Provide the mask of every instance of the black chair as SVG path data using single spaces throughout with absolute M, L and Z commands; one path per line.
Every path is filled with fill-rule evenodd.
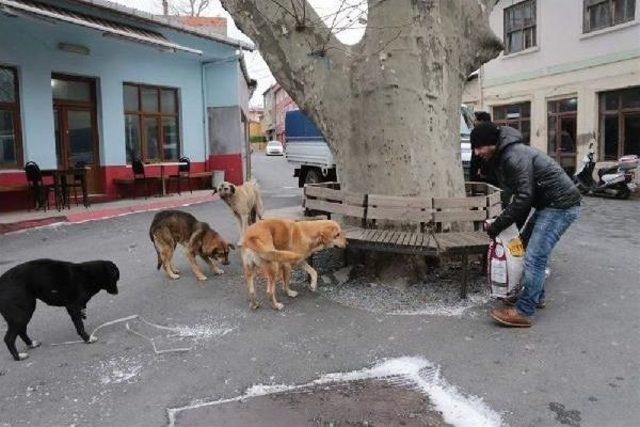
M 151 195 L 150 190 L 149 183 L 152 182 L 159 181 L 159 178 L 155 177 L 147 177 L 145 171 L 144 165 L 142 160 L 136 158 L 132 162 L 132 168 L 134 180 L 134 189 L 133 187 L 134 198 L 136 198 L 138 193 L 137 190 L 138 184 L 144 184 L 145 188 L 145 200 Z
M 190 159 L 184 156 L 179 158 L 178 162 L 185 163 L 178 166 L 178 173 L 173 175 L 169 175 L 169 179 L 175 179 L 177 182 L 177 191 L 180 196 L 181 192 L 181 181 L 186 179 L 187 186 L 191 194 L 192 192 L 191 180 L 190 167 Z
M 43 178 L 40 168 L 35 162 L 30 161 L 25 164 L 24 170 L 26 174 L 30 192 L 33 200 L 35 209 L 37 210 L 41 208 L 45 210 L 49 209 L 49 197 L 51 193 L 53 193 L 56 201 L 56 207 L 58 207 L 58 201 L 56 195 L 56 188 L 55 184 L 45 184 Z
M 65 182 L 65 194 L 67 198 L 65 201 L 67 207 L 69 207 L 69 197 L 71 190 L 73 190 L 75 203 L 78 207 L 78 188 L 81 192 L 83 197 L 83 206 L 89 207 L 88 196 L 86 193 L 86 170 L 84 169 L 86 166 L 86 162 L 82 161 L 78 161 L 68 175 L 72 177 L 72 182 Z

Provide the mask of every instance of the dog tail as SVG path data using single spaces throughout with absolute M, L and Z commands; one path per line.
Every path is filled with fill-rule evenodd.
M 304 257 L 291 251 L 282 250 L 278 250 L 273 247 L 273 245 L 266 245 L 257 238 L 250 238 L 249 240 L 244 242 L 243 246 L 254 251 L 256 255 L 266 261 L 272 262 L 289 263 L 299 263 Z
M 296 263 L 302 260 L 301 256 L 295 253 L 290 251 L 276 250 L 272 250 L 272 251 L 260 254 L 259 256 L 268 261 L 278 262 L 283 263 Z

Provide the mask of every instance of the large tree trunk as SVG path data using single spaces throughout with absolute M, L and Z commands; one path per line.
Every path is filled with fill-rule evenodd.
M 448 197 L 465 195 L 460 157 L 460 105 L 463 86 L 467 75 L 500 51 L 502 45 L 487 26 L 492 0 L 369 0 L 367 30 L 358 45 L 346 46 L 339 42 L 304 0 L 283 1 L 267 0 L 222 0 L 223 6 L 230 12 L 238 26 L 255 41 L 276 78 L 303 110 L 311 116 L 326 138 L 336 158 L 339 176 L 344 188 L 352 191 L 393 195 L 412 195 L 426 197 Z
M 221 0 L 241 30 L 255 41 L 276 79 L 319 127 L 332 150 L 337 163 L 339 180 L 345 190 L 372 194 L 418 196 L 426 198 L 464 196 L 464 183 L 460 155 L 460 105 L 463 86 L 468 75 L 483 63 L 497 55 L 503 46 L 488 27 L 488 15 L 495 0 L 369 0 L 367 28 L 361 42 L 351 47 L 339 42 L 305 0 Z M 370 258 L 371 271 L 387 270 L 389 278 L 400 273 L 395 257 Z

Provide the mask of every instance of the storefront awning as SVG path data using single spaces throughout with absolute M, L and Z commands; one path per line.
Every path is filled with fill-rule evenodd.
M 21 16 L 26 14 L 35 17 L 44 19 L 48 21 L 54 20 L 80 26 L 102 32 L 106 36 L 113 37 L 153 46 L 163 49 L 175 51 L 182 51 L 200 55 L 204 53 L 200 50 L 194 49 L 173 43 L 159 33 L 83 14 L 60 8 L 26 0 L 0 0 L 0 11 L 10 15 Z

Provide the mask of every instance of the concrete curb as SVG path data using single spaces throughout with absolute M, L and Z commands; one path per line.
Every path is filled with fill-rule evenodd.
M 91 221 L 107 219 L 137 213 L 173 208 L 198 204 L 219 200 L 219 196 L 208 194 L 202 196 L 179 199 L 175 199 L 130 206 L 116 207 L 107 207 L 97 210 L 90 210 L 67 214 L 68 215 L 58 215 L 50 217 L 0 224 L 0 234 L 4 234 L 48 225 L 61 222 L 72 223 L 79 223 Z

